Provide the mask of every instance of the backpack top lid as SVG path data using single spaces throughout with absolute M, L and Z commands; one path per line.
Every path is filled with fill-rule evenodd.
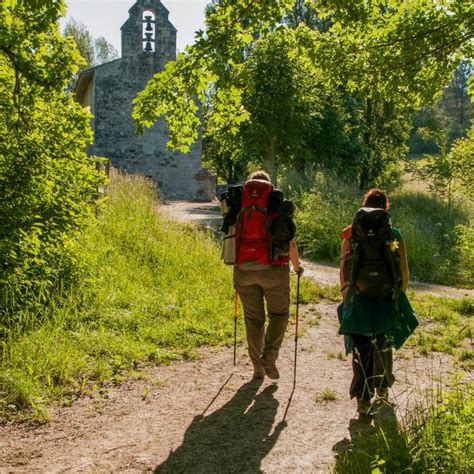
M 362 207 L 354 215 L 352 226 L 352 237 L 356 242 L 378 240 L 383 238 L 387 239 L 391 239 L 391 230 L 392 228 L 390 215 L 388 214 L 386 210 L 378 208 Z
M 242 198 L 242 208 L 244 209 L 248 207 L 255 206 L 264 209 L 267 207 L 267 202 L 270 195 L 273 189 L 272 184 L 264 180 L 253 179 L 246 182 L 243 189 Z

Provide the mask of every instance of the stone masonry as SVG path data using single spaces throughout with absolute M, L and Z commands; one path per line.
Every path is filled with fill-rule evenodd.
M 165 147 L 168 140 L 166 123 L 162 118 L 142 136 L 137 136 L 131 119 L 132 101 L 155 73 L 163 70 L 167 62 L 176 59 L 176 29 L 168 20 L 168 11 L 159 0 L 139 0 L 129 9 L 129 18 L 121 28 L 122 40 L 122 57 L 118 59 L 87 70 L 81 73 L 76 90 L 76 98 L 85 105 L 89 105 L 93 114 L 94 143 L 88 152 L 98 156 L 104 156 L 110 159 L 112 166 L 128 172 L 139 173 L 152 178 L 156 184 L 161 195 L 168 199 L 188 199 L 206 201 L 211 200 L 215 195 L 215 178 L 211 173 L 201 168 L 201 155 L 202 143 L 199 139 L 187 154 L 169 150 Z

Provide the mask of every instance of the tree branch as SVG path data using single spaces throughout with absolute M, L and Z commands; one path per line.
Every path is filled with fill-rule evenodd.
M 20 69 L 17 62 L 16 58 L 14 54 L 9 47 L 5 46 L 0 46 L 0 51 L 8 58 L 11 63 L 15 76 L 15 83 L 13 93 L 13 101 L 14 105 L 18 112 L 20 119 L 26 124 L 27 122 L 22 111 L 21 104 L 21 80 Z
M 362 49 L 376 49 L 386 47 L 390 47 L 400 43 L 413 40 L 418 38 L 427 36 L 428 35 L 442 30 L 452 25 L 448 23 L 435 28 L 430 30 L 426 30 L 413 35 L 407 36 L 402 38 L 398 38 L 390 42 L 376 44 L 371 46 L 367 46 Z

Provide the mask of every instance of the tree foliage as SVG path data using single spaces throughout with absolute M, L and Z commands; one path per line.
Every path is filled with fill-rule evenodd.
M 282 30 L 262 38 L 256 42 L 242 68 L 244 79 L 242 105 L 251 114 L 248 121 L 244 126 L 243 135 L 250 151 L 257 163 L 262 163 L 272 176 L 276 184 L 277 170 L 282 164 L 289 165 L 298 161 L 306 151 L 305 140 L 312 117 L 321 116 L 321 105 L 316 91 L 319 83 L 312 70 L 312 65 L 304 55 L 298 55 L 298 46 L 293 31 Z
M 81 22 L 79 22 L 72 18 L 66 24 L 63 31 L 63 35 L 66 37 L 72 37 L 84 61 L 84 67 L 90 67 L 94 62 L 95 56 L 94 45 L 94 41 L 92 36 L 85 25 Z
M 64 1 L 10 0 L 1 4 L 0 27 L 0 286 L 0 312 L 6 311 L 8 306 L 21 301 L 21 295 L 50 288 L 70 272 L 74 264 L 74 255 L 69 252 L 73 237 L 89 215 L 99 185 L 104 179 L 95 171 L 95 159 L 85 155 L 85 146 L 91 142 L 90 115 L 65 92 L 66 83 L 74 72 L 79 54 L 72 40 L 60 36 L 57 19 L 64 11 Z
M 168 63 L 163 71 L 157 74 L 151 79 L 146 88 L 135 100 L 134 117 L 138 132 L 143 132 L 144 127 L 151 127 L 160 116 L 164 115 L 168 124 L 170 136 L 169 146 L 184 152 L 189 151 L 190 145 L 198 138 L 198 128 L 201 122 L 199 116 L 199 103 L 206 99 L 205 95 L 211 84 L 220 81 L 229 81 L 231 72 L 236 65 L 242 62 L 246 48 L 258 37 L 273 30 L 284 14 L 292 6 L 292 0 L 264 0 L 257 2 L 250 0 L 239 2 L 224 0 L 212 1 L 206 12 L 206 32 L 197 31 L 195 44 L 179 55 L 176 61 Z M 225 112 L 231 126 L 238 127 L 247 114 L 239 102 L 241 95 L 236 86 L 227 92 L 232 106 Z
M 470 121 L 474 116 L 474 103 L 470 101 L 468 93 L 468 80 L 473 70 L 472 60 L 463 60 L 456 69 L 453 79 L 444 89 L 442 94 L 434 105 L 424 105 L 414 117 L 413 128 L 410 134 L 409 146 L 411 154 L 418 154 L 427 153 L 431 154 L 440 152 L 440 145 L 450 147 L 454 140 L 466 136 Z
M 436 195 L 447 201 L 449 208 L 454 200 L 458 200 L 462 202 L 474 199 L 474 126 L 472 126 L 467 137 L 456 140 L 449 151 L 446 144 L 446 136 L 441 136 L 440 151 L 439 155 L 433 156 L 428 155 L 426 163 L 420 164 L 415 163 L 410 167 L 417 177 L 421 179 L 428 184 L 429 189 Z
M 299 55 L 309 58 L 315 76 L 323 79 L 328 87 L 342 86 L 365 97 L 382 102 L 397 103 L 399 107 L 413 107 L 433 100 L 441 87 L 447 83 L 461 58 L 472 56 L 474 13 L 471 3 L 465 0 L 439 1 L 425 0 L 386 0 L 381 2 L 322 0 L 308 2 L 321 20 L 327 19 L 324 28 L 311 29 L 303 23 L 295 29 Z M 197 129 L 200 124 L 198 100 L 205 101 L 205 92 L 211 84 L 233 81 L 233 70 L 245 60 L 248 52 L 255 43 L 279 30 L 289 33 L 282 21 L 295 8 L 295 1 L 249 1 L 235 2 L 222 0 L 214 1 L 207 11 L 206 20 L 207 32 L 198 31 L 196 43 L 152 79 L 135 101 L 134 117 L 140 132 L 144 126 L 151 126 L 159 116 L 165 115 L 170 129 L 170 146 L 186 151 L 197 136 Z M 239 127 L 247 111 L 237 102 L 245 97 L 239 90 L 243 84 L 232 84 L 231 107 L 226 112 L 226 119 L 230 127 Z
M 68 90 L 74 90 L 80 73 L 82 70 L 108 62 L 118 58 L 118 53 L 114 46 L 111 44 L 102 36 L 96 39 L 94 39 L 84 24 L 72 18 L 66 24 L 63 31 L 63 36 L 72 38 L 76 44 L 77 48 L 80 53 L 81 59 L 77 64 L 78 70 L 74 75 L 68 85 Z
M 332 81 L 346 83 L 351 90 L 362 90 L 370 96 L 375 94 L 389 100 L 404 101 L 412 105 L 419 105 L 430 102 L 438 95 L 439 91 L 451 78 L 462 57 L 473 57 L 473 39 L 474 8 L 469 0 L 436 1 L 428 0 L 386 0 L 382 2 L 322 0 L 313 2 L 324 7 L 323 13 L 332 17 L 332 25 L 327 34 L 312 34 L 314 57 L 326 73 L 325 77 Z
M 94 40 L 94 46 L 95 58 L 93 64 L 94 66 L 102 64 L 119 58 L 118 52 L 115 47 L 104 38 L 101 36 Z
M 80 53 L 85 63 L 84 66 L 85 68 L 99 65 L 113 60 L 119 57 L 118 52 L 114 46 L 101 36 L 95 39 L 90 33 L 87 28 L 83 23 L 71 18 L 66 24 L 63 31 L 63 36 L 68 37 L 72 37 L 75 42 Z
M 308 127 L 312 118 L 320 113 L 320 109 L 318 95 L 313 93 L 317 84 L 310 70 L 312 66 L 296 54 L 295 37 L 289 32 L 278 31 L 259 39 L 247 53 L 245 61 L 235 66 L 229 76 L 229 80 L 216 83 L 216 92 L 210 98 L 210 105 L 206 112 L 206 121 L 205 134 L 214 145 L 223 143 L 228 152 L 222 147 L 207 149 L 207 156 L 214 151 L 214 159 L 220 164 L 219 151 L 231 157 L 231 163 L 244 165 L 250 161 L 269 170 L 274 182 L 277 183 L 278 169 L 283 165 L 290 165 L 302 159 L 306 151 L 305 143 Z M 238 124 L 228 118 L 229 104 L 241 110 L 240 120 Z

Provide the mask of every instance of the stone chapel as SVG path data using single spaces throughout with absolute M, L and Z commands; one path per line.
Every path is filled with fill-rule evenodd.
M 109 157 L 112 166 L 123 171 L 142 174 L 153 179 L 161 195 L 168 199 L 211 200 L 215 195 L 215 178 L 208 170 L 201 168 L 201 155 L 202 143 L 200 139 L 193 145 L 189 153 L 185 154 L 167 149 L 166 144 L 168 140 L 166 123 L 162 118 L 141 136 L 136 135 L 131 116 L 134 98 L 146 85 L 149 79 L 157 72 L 163 70 L 167 62 L 176 59 L 176 29 L 168 19 L 169 12 L 159 0 L 139 0 L 129 9 L 129 18 L 121 28 L 122 58 L 85 70 L 80 74 L 76 88 L 76 99 L 82 104 L 89 106 L 93 115 L 92 126 L 94 133 L 94 142 L 88 151 L 92 155 Z

